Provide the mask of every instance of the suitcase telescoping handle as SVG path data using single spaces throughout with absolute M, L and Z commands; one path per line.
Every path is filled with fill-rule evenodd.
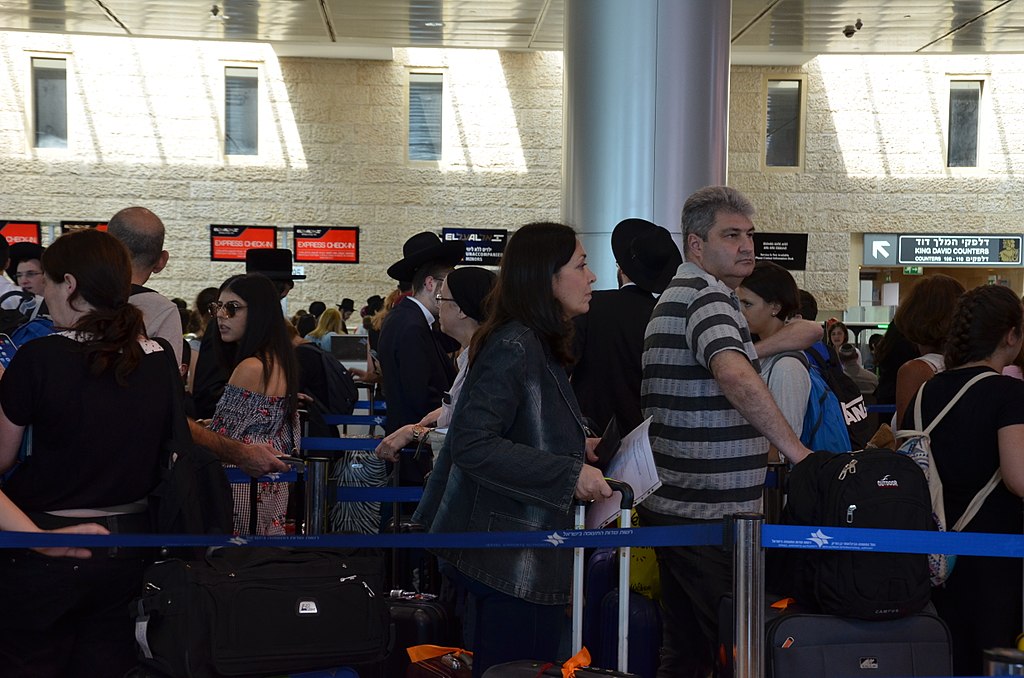
M 618 671 L 627 673 L 628 657 L 628 634 L 630 578 L 630 547 L 619 547 L 618 614 Z M 584 555 L 584 548 L 574 548 L 574 559 L 572 595 L 572 650 L 574 655 L 582 649 Z M 620 505 L 620 528 L 629 529 L 632 525 L 632 511 L 634 500 L 634 491 L 628 483 L 608 478 L 604 478 L 612 490 L 621 494 Z M 576 501 L 576 512 L 575 527 L 581 530 L 585 528 L 585 516 L 587 503 Z

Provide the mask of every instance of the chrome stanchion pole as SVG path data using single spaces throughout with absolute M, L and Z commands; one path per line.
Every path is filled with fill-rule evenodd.
M 329 459 L 320 457 L 307 457 L 305 461 L 305 503 L 304 507 L 305 535 L 320 535 L 324 533 L 326 522 L 326 509 L 328 502 L 327 496 Z
M 735 678 L 763 678 L 765 674 L 764 647 L 764 552 L 761 545 L 761 532 L 764 518 L 762 514 L 745 513 L 733 516 L 733 590 L 735 635 L 732 650 L 735 661 Z

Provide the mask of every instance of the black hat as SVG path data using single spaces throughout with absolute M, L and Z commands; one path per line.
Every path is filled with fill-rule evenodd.
M 246 273 L 260 273 L 274 281 L 285 281 L 306 279 L 306 275 L 292 275 L 292 251 L 288 249 L 276 249 L 250 249 L 246 251 L 245 259 L 246 265 Z
M 433 232 L 421 232 L 408 239 L 403 246 L 403 258 L 388 268 L 387 273 L 389 277 L 399 281 L 411 281 L 417 270 L 425 263 L 439 261 L 455 266 L 463 257 L 465 252 L 465 244 L 461 241 L 454 241 L 444 242 Z
M 366 299 L 366 308 L 367 314 L 375 314 L 383 308 L 384 302 L 384 298 L 379 295 L 372 295 Z
M 339 304 L 336 305 L 341 311 L 346 312 L 354 312 L 354 300 L 347 298 L 343 298 L 343 301 Z
M 446 277 L 445 285 L 449 293 L 463 313 L 480 323 L 484 322 L 483 302 L 492 289 L 496 280 L 496 276 L 492 271 L 478 267 L 462 267 L 455 270 Z
M 9 246 L 9 253 L 10 263 L 6 270 L 9 277 L 14 280 L 18 265 L 22 262 L 34 259 L 41 259 L 44 249 L 43 247 L 35 243 L 29 242 L 17 242 Z
M 682 256 L 679 249 L 668 230 L 642 219 L 630 218 L 618 223 L 612 233 L 611 243 L 614 256 L 619 266 L 627 277 L 640 288 L 653 293 L 662 294 L 682 262 Z

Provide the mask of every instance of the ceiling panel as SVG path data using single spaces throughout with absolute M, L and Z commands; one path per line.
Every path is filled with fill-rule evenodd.
M 0 29 L 155 37 L 269 41 L 295 46 L 361 45 L 395 47 L 477 47 L 524 50 L 561 49 L 565 0 L 216 0 L 0 0 Z M 945 53 L 1024 52 L 1024 0 L 733 0 L 733 50 L 738 59 L 760 54 L 763 60 L 785 60 L 787 55 L 811 56 L 826 53 Z M 859 18 L 863 26 L 846 38 L 843 27 L 855 25 Z

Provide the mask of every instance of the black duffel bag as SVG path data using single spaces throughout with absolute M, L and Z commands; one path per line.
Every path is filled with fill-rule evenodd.
M 387 656 L 390 642 L 390 621 L 384 591 L 383 557 L 373 555 L 354 555 L 342 552 L 267 548 L 220 548 L 201 561 L 167 560 L 152 565 L 144 575 L 144 594 L 131 605 L 142 666 L 170 676 L 209 678 L 224 676 L 261 676 L 381 661 Z

